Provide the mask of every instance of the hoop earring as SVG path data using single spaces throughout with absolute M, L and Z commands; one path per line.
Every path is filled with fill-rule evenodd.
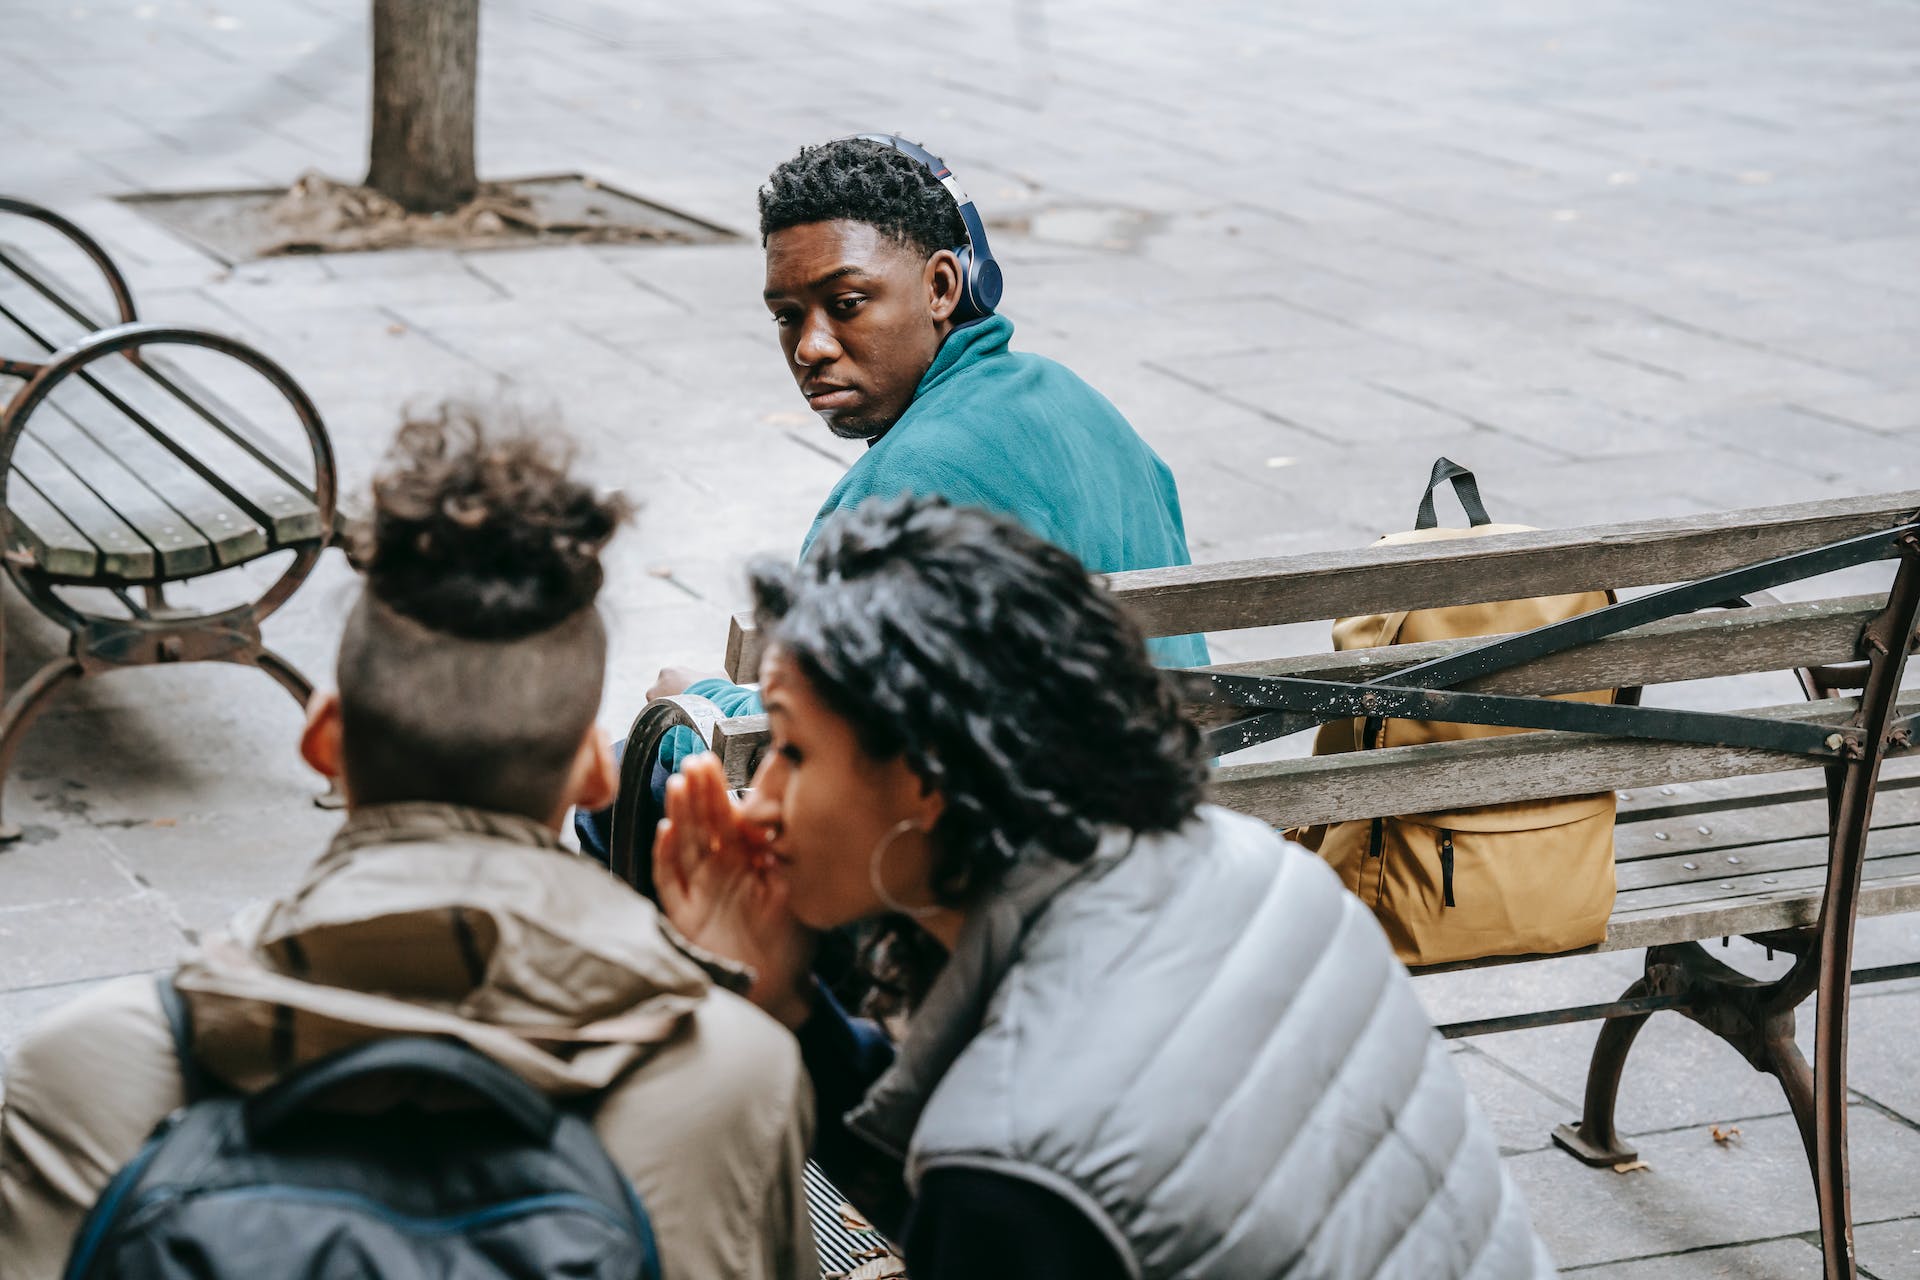
M 915 919 L 926 919 L 942 909 L 936 904 L 919 907 L 913 907 L 896 900 L 884 885 L 881 868 L 886 854 L 899 837 L 918 828 L 913 819 L 903 819 L 884 835 L 874 849 L 869 861 L 870 886 L 878 899 L 889 911 Z

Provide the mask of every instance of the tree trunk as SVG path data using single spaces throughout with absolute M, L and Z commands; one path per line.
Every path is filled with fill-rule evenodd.
M 371 155 L 367 184 L 415 212 L 444 212 L 469 201 L 476 193 L 475 140 L 479 0 L 373 0 L 373 97 Z

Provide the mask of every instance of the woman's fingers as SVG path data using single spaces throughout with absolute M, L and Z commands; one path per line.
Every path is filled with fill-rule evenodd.
M 693 759 L 686 770 L 693 804 L 698 811 L 705 826 L 708 852 L 717 854 L 735 835 L 737 824 L 731 801 L 725 790 L 724 773 L 716 757 L 709 753 Z
M 678 853 L 678 835 L 671 820 L 663 818 L 657 824 L 652 850 L 653 879 L 664 906 L 668 896 L 681 897 L 685 894 L 686 880 Z
M 688 781 L 679 775 L 668 779 L 666 794 L 666 817 L 664 825 L 668 835 L 664 849 L 673 865 L 673 874 L 683 891 L 691 892 L 705 854 L 706 839 L 703 833 L 703 823 L 690 798 Z

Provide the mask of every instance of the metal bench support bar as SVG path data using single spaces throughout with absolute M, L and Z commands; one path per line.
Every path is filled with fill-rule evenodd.
M 1330 719 L 1380 717 L 1573 732 L 1671 742 L 1750 748 L 1835 760 L 1859 749 L 1858 741 L 1825 725 L 1741 715 L 1488 694 L 1277 677 L 1237 676 L 1217 673 L 1188 680 L 1192 702 L 1286 711 L 1290 718 L 1320 723 Z M 1251 743 L 1230 744 L 1209 738 L 1209 750 L 1228 751 Z
M 1658 1011 L 1681 1009 L 1686 1002 L 1684 996 L 1654 995 L 1602 1003 L 1452 1022 L 1438 1025 L 1436 1029 L 1443 1038 L 1451 1040 L 1581 1022 L 1619 1018 Z M 1851 985 L 1861 986 L 1920 977 L 1920 962 L 1854 970 Z
M 1355 688 L 1406 687 L 1440 689 L 1599 640 L 1637 626 L 1715 606 L 1748 594 L 1897 554 L 1901 543 L 1920 531 L 1920 523 L 1908 522 L 1898 527 L 1856 537 L 1675 586 L 1381 676 Z M 1288 710 L 1272 711 L 1215 728 L 1207 734 L 1207 750 L 1221 755 L 1272 740 L 1354 713 L 1341 709 L 1330 714 L 1280 701 Z M 1461 715 L 1426 715 L 1421 718 L 1468 723 L 1503 723 Z M 1260 681 L 1260 677 L 1215 676 L 1205 677 L 1215 681 Z

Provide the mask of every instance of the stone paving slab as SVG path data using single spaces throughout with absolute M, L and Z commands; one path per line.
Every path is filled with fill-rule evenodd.
M 1787 1100 L 1773 1077 L 1758 1073 L 1720 1039 L 1678 1015 L 1651 1018 L 1638 1037 L 1623 1074 L 1616 1120 L 1623 1137 L 1644 1144 L 1648 1136 L 1692 1126 L 1749 1122 L 1752 1118 L 1787 1113 Z M 1585 1023 L 1476 1038 L 1476 1049 L 1518 1075 L 1537 1082 L 1576 1103 L 1581 1099 L 1598 1024 Z M 1577 1121 L 1578 1105 L 1559 1121 Z
M 1688 1127 L 1640 1139 L 1639 1154 L 1649 1168 L 1625 1174 L 1585 1166 L 1554 1149 L 1510 1157 L 1507 1162 L 1557 1263 L 1572 1270 L 1591 1263 L 1641 1258 L 1818 1230 L 1813 1189 L 1796 1124 L 1786 1115 L 1742 1121 L 1738 1138 L 1724 1145 L 1712 1139 L 1710 1126 Z M 1911 1189 L 1920 1164 L 1920 1145 L 1913 1130 L 1861 1105 L 1849 1108 L 1855 1219 L 1860 1223 L 1907 1217 L 1914 1209 Z M 1861 1262 L 1870 1270 L 1874 1260 L 1862 1251 Z
M 1587 1280 L 1802 1280 L 1819 1275 L 1822 1261 L 1818 1243 L 1795 1239 L 1716 1249 L 1697 1250 L 1655 1258 L 1575 1269 L 1567 1273 Z M 1890 1274 L 1875 1270 L 1874 1275 Z
M 1867 1224 L 1857 1230 L 1857 1253 L 1865 1269 L 1877 1280 L 1920 1280 L 1920 1225 L 1912 1217 L 1888 1222 Z

